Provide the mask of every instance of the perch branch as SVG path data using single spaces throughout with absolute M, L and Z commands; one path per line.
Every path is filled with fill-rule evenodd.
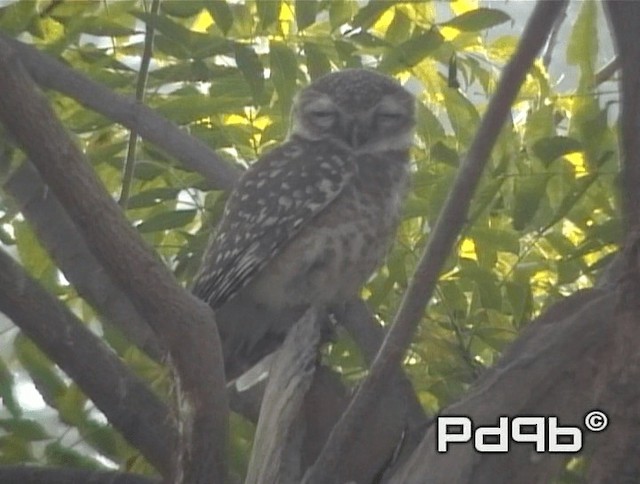
M 302 443 L 305 430 L 304 422 L 301 418 L 301 410 L 307 393 L 312 383 L 315 371 L 318 347 L 320 343 L 320 324 L 318 311 L 313 308 L 306 312 L 288 333 L 284 343 L 275 355 L 261 408 L 248 472 L 245 484 L 296 482 L 300 480 L 302 459 Z

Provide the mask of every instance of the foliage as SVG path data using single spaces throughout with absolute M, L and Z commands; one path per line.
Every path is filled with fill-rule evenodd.
M 486 30 L 511 19 L 495 8 L 476 8 L 473 1 L 456 1 L 446 7 L 428 2 L 284 1 L 244 2 L 163 0 L 158 17 L 148 12 L 143 1 L 86 1 L 45 3 L 20 0 L 0 8 L 0 30 L 27 41 L 120 93 L 132 94 L 144 45 L 145 24 L 154 21 L 156 34 L 144 102 L 243 167 L 286 137 L 288 113 L 296 88 L 334 69 L 368 66 L 395 76 L 419 95 L 419 123 L 416 142 L 414 183 L 397 241 L 387 263 L 368 283 L 363 293 L 383 322 L 390 322 L 456 170 L 464 156 L 504 64 L 515 49 L 517 39 L 510 35 L 486 36 Z M 603 106 L 593 86 L 598 42 L 595 3 L 585 1 L 576 20 L 566 50 L 567 62 L 579 71 L 578 85 L 560 90 L 542 62 L 531 71 L 512 111 L 512 122 L 504 128 L 472 210 L 469 223 L 456 252 L 450 256 L 433 301 L 405 362 L 423 406 L 433 412 L 455 399 L 543 307 L 581 287 L 590 286 L 618 240 L 619 224 L 613 185 L 617 153 L 609 106 Z M 107 459 L 121 469 L 148 472 L 152 470 L 104 421 L 73 383 L 13 327 L 4 333 L 13 341 L 0 354 L 0 394 L 4 402 L 0 446 L 1 463 L 34 461 L 72 466 L 102 466 Z M 187 171 L 148 143 L 140 142 L 126 215 L 186 285 L 196 270 L 208 234 L 220 216 L 225 197 L 221 192 L 205 192 L 201 176 Z M 166 394 L 165 373 L 103 324 L 59 273 L 15 207 L 6 199 L 0 199 L 0 238 L 4 247 L 13 248 L 24 266 L 115 348 L 124 360 Z M 120 193 L 129 131 L 55 93 L 47 93 L 57 111 L 114 197 Z M 16 373 L 23 380 L 26 372 L 61 423 L 47 429 L 23 407 L 25 401 L 16 397 Z M 365 370 L 354 344 L 344 337 L 326 350 L 326 359 L 353 384 Z M 241 474 L 248 458 L 252 429 L 234 416 L 231 433 L 234 471 Z M 63 438 L 70 431 L 76 440 Z

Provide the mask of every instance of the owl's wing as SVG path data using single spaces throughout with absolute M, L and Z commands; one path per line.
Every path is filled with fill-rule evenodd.
M 333 201 L 341 192 L 353 175 L 356 168 L 351 153 L 327 141 L 307 142 L 294 139 L 267 153 L 243 174 L 230 196 L 217 232 L 207 250 L 203 264 L 192 289 L 193 294 L 206 301 L 215 309 L 223 304 L 258 273 L 303 227 Z

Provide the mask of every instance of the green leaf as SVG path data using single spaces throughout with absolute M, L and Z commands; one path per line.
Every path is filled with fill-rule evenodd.
M 251 90 L 246 80 L 240 71 L 237 69 L 231 75 L 223 76 L 211 80 L 211 84 L 209 90 L 211 99 L 215 100 L 223 97 L 224 101 L 217 109 L 219 113 L 234 113 L 244 115 L 244 107 L 253 103 L 251 96 Z M 210 113 L 215 115 L 215 112 Z
M 179 188 L 169 187 L 159 187 L 142 191 L 132 196 L 129 200 L 127 205 L 129 209 L 148 207 L 154 206 L 167 200 L 175 200 L 180 190 Z
M 27 442 L 45 440 L 50 437 L 43 427 L 36 421 L 27 419 L 14 419 L 0 419 L 0 426 L 6 431 L 13 434 L 23 440 Z
M 350 21 L 353 16 L 357 11 L 357 5 L 355 1 L 351 0 L 336 0 L 330 2 L 329 9 L 329 18 L 332 31 L 335 30 L 346 23 Z
M 569 260 L 562 260 L 558 261 L 557 266 L 557 284 L 568 284 L 574 282 L 581 276 L 583 272 L 586 268 L 582 262 L 578 259 L 573 259 Z
M 61 420 L 66 423 L 77 427 L 83 424 L 86 419 L 85 403 L 87 402 L 87 398 L 82 392 L 77 385 L 73 384 L 66 388 L 63 394 L 56 398 L 56 406 Z
M 510 16 L 500 10 L 488 8 L 478 8 L 478 9 L 466 12 L 444 23 L 443 26 L 451 27 L 461 31 L 473 32 L 487 29 L 505 22 L 512 20 Z
M 277 21 L 279 17 L 281 5 L 281 0 L 256 0 L 257 14 L 260 20 L 261 29 L 265 30 L 271 25 Z
M 39 241 L 36 235 L 27 223 L 22 221 L 14 223 L 14 230 L 18 254 L 23 265 L 27 272 L 46 286 L 51 287 L 55 287 L 56 268 L 48 254 Z
M 410 37 L 413 25 L 412 21 L 401 9 L 395 9 L 394 17 L 385 33 L 385 40 L 393 44 L 397 44 L 406 40 Z
M 232 96 L 228 91 L 224 96 L 209 97 L 201 94 L 195 95 L 176 95 L 165 100 L 156 108 L 160 113 L 174 122 L 178 124 L 185 124 L 197 121 L 210 116 L 220 113 L 234 112 L 241 109 L 244 104 L 244 99 Z M 244 83 L 240 82 L 245 88 Z
M 552 136 L 554 137 L 543 138 L 536 141 L 532 147 L 534 154 L 547 165 L 556 159 L 568 154 L 581 151 L 582 149 L 582 144 L 577 140 L 572 138 L 561 136 Z
M 479 307 L 484 310 L 489 309 L 501 310 L 502 300 L 496 278 L 495 274 L 491 270 L 481 266 L 473 260 L 461 259 L 460 265 L 461 269 L 461 277 L 474 281 L 474 297 L 478 298 Z
M 88 14 L 97 12 L 100 9 L 102 1 L 98 0 L 75 0 L 71 2 L 64 1 L 57 4 L 50 14 L 52 17 L 65 23 L 67 19 L 76 19 Z M 133 7 L 133 2 L 127 2 L 121 1 L 116 4 L 122 4 L 129 8 Z M 35 3 L 33 2 L 23 2 L 26 3 Z M 111 5 L 110 10 L 113 8 Z
M 460 162 L 459 156 L 456 150 L 450 148 L 440 140 L 431 146 L 430 153 L 431 158 L 435 161 L 447 164 L 454 167 L 458 167 Z
M 437 29 L 434 28 L 428 31 L 424 31 L 416 35 L 392 49 L 384 55 L 378 67 L 385 72 L 394 73 L 410 68 L 417 64 L 438 49 L 444 42 L 444 38 Z
M 17 1 L 0 8 L 0 31 L 4 32 L 10 36 L 14 36 L 26 30 L 38 14 L 36 10 L 37 3 L 29 1 Z
M 534 174 L 518 177 L 515 183 L 515 197 L 513 215 L 513 226 L 515 230 L 522 230 L 531 222 L 537 211 L 541 201 L 545 195 L 545 191 L 550 175 L 546 174 Z
M 107 18 L 101 17 L 85 17 L 78 24 L 76 28 L 81 32 L 96 36 L 106 36 L 110 37 L 129 36 L 136 34 L 136 30 L 125 26 Z
M 269 55 L 271 71 L 271 77 L 279 99 L 281 104 L 281 109 L 283 116 L 287 116 L 290 110 L 297 83 L 298 61 L 297 57 L 293 51 L 287 46 L 281 42 L 273 41 L 270 44 L 270 50 Z
M 362 8 L 358 12 L 353 19 L 352 25 L 356 28 L 361 28 L 363 31 L 369 29 L 382 15 L 385 11 L 394 6 L 395 2 L 391 2 L 387 0 L 371 0 Z
M 157 15 L 145 12 L 135 11 L 133 15 L 148 24 L 153 24 L 156 31 L 166 37 L 182 44 L 189 45 L 193 36 L 197 32 L 194 32 L 177 22 L 164 15 Z
M 155 215 L 145 220 L 137 226 L 138 232 L 145 233 L 181 228 L 193 221 L 197 212 L 196 210 L 175 210 L 177 211 L 163 212 Z
M 489 246 L 501 251 L 508 252 L 518 255 L 520 251 L 520 242 L 519 235 L 512 231 L 497 229 L 486 227 L 476 227 L 471 228 L 469 234 L 479 246 Z
M 0 405 L 4 408 L 8 410 L 13 417 L 20 417 L 22 414 L 22 410 L 15 397 L 14 390 L 14 377 L 7 367 L 4 361 L 0 358 Z
M 190 60 L 186 61 L 178 61 L 172 64 L 154 70 L 149 73 L 151 79 L 166 82 L 179 82 L 183 81 L 190 82 L 205 82 L 223 73 L 228 68 L 218 67 L 211 68 L 202 60 L 197 60 L 193 61 Z
M 318 2 L 315 0 L 295 0 L 295 10 L 296 22 L 298 30 L 302 31 L 307 27 L 315 23 L 318 7 Z
M 225 0 L 214 0 L 206 2 L 206 4 L 208 9 L 216 24 L 223 33 L 227 34 L 232 26 L 234 20 L 233 13 L 229 6 Z
M 203 59 L 218 54 L 227 54 L 231 51 L 232 45 L 227 39 L 217 36 L 193 31 L 165 16 L 142 12 L 134 12 L 133 15 L 147 23 L 153 23 L 158 33 L 154 40 L 155 46 L 162 52 L 180 59 L 191 58 Z
M 103 466 L 99 462 L 69 448 L 65 447 L 58 442 L 54 442 L 45 446 L 44 454 L 47 464 L 69 468 L 103 469 Z
M 474 336 L 479 338 L 493 349 L 493 350 L 500 351 L 504 348 L 506 344 L 513 340 L 514 335 L 514 331 L 507 328 L 484 326 L 481 326 L 474 328 Z
M 242 73 L 250 88 L 255 104 L 261 105 L 264 93 L 264 69 L 259 57 L 253 49 L 240 44 L 235 44 L 235 56 L 237 65 Z
M 508 301 L 513 313 L 514 320 L 517 324 L 527 318 L 530 310 L 531 298 L 531 292 L 528 284 L 506 281 L 505 286 Z
M 161 3 L 161 13 L 182 18 L 187 18 L 195 16 L 201 11 L 205 2 L 200 1 L 168 0 L 163 0 Z
M 107 425 L 101 424 L 92 420 L 87 419 L 80 424 L 79 430 L 86 443 L 90 445 L 100 453 L 114 460 L 118 459 L 118 452 L 117 437 L 114 429 Z
M 313 43 L 309 42 L 305 42 L 303 45 L 304 51 L 306 55 L 306 59 L 307 69 L 312 80 L 314 80 L 323 75 L 331 72 L 331 64 L 326 54 L 322 51 L 320 47 Z
M 34 457 L 29 443 L 15 435 L 5 435 L 0 438 L 0 464 L 15 464 L 19 463 L 22 464 L 33 461 Z
M 419 102 L 417 106 L 416 114 L 417 118 L 417 132 L 427 146 L 432 146 L 442 138 L 445 136 L 445 131 L 440 121 L 430 108 Z
M 594 71 L 594 65 L 597 57 L 598 49 L 597 20 L 597 8 L 595 2 L 591 0 L 588 0 L 583 2 L 578 16 L 574 24 L 568 43 L 566 55 L 567 62 L 572 65 L 578 65 L 581 70 L 581 87 L 586 89 L 588 87 L 585 81 L 592 78 Z
M 53 364 L 39 348 L 24 335 L 21 332 L 16 338 L 14 344 L 14 348 L 18 359 L 31 378 L 38 391 L 49 405 L 55 405 L 55 400 L 65 393 L 67 387 L 58 375 Z
M 477 127 L 480 121 L 480 117 L 476 108 L 458 89 L 447 89 L 443 91 L 445 104 L 449 120 L 459 143 L 463 146 L 469 146 L 475 135 Z

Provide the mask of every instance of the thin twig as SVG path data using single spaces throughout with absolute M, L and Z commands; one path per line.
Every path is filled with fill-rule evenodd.
M 615 57 L 597 72 L 596 71 L 594 82 L 594 86 L 598 86 L 611 79 L 612 76 L 617 72 L 620 67 L 619 57 L 615 55 Z
M 144 99 L 151 57 L 153 50 L 153 44 L 155 29 L 155 19 L 160 7 L 160 0 L 153 0 L 151 8 L 151 15 L 150 19 L 146 24 L 144 47 L 137 80 L 135 98 L 137 102 L 142 103 Z M 129 135 L 126 159 L 125 159 L 121 192 L 119 199 L 119 203 L 121 207 L 126 208 L 128 201 L 133 180 L 136 158 L 138 134 L 137 129 L 131 129 Z

